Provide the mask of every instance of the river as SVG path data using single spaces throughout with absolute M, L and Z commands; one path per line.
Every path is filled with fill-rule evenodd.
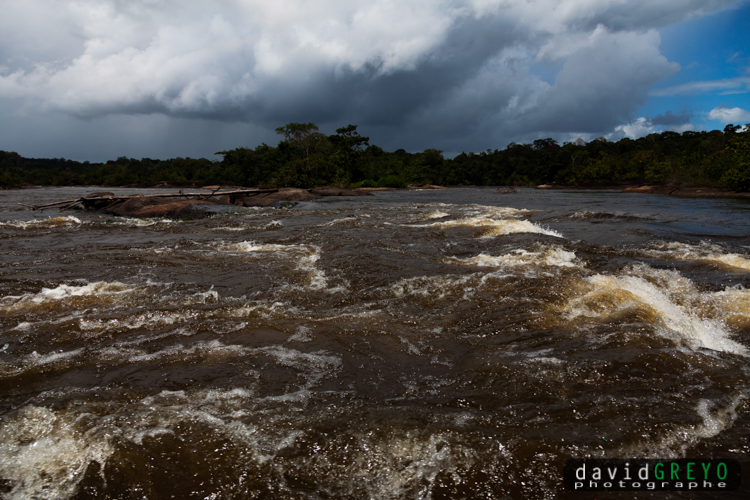
M 606 191 L 545 191 L 525 189 L 503 195 L 490 188 L 377 192 L 371 197 L 330 197 L 299 204 L 291 209 L 225 207 L 212 217 L 199 220 L 126 219 L 88 211 L 34 211 L 18 206 L 74 198 L 97 189 L 52 188 L 0 192 L 0 498 L 294 499 L 602 498 L 563 489 L 563 464 L 569 458 L 724 458 L 740 460 L 745 475 L 742 489 L 719 498 L 747 498 L 750 451 L 750 202 L 726 199 L 687 199 Z M 674 493 L 668 498 L 718 498 L 716 493 Z M 611 493 L 605 498 L 634 498 L 632 493 Z M 665 498 L 664 493 L 645 493 L 637 498 Z

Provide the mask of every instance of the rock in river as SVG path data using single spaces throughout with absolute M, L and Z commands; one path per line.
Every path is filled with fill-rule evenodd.
M 116 215 L 130 217 L 164 217 L 177 219 L 182 218 L 202 218 L 210 215 L 211 211 L 207 209 L 207 205 L 216 205 L 221 204 L 217 201 L 212 199 L 201 200 L 189 199 L 175 200 L 171 198 L 152 197 L 144 196 L 137 196 L 122 202 L 115 203 L 104 208 L 102 211 Z

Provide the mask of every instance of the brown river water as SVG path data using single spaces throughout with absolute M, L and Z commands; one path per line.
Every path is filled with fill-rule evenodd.
M 377 192 L 373 197 L 323 198 L 288 209 L 222 207 L 212 218 L 185 221 L 124 219 L 88 211 L 30 211 L 16 203 L 38 204 L 77 197 L 97 189 L 53 188 L 0 193 L 0 498 L 244 499 L 641 498 L 748 498 L 750 441 L 750 202 L 738 200 L 702 200 L 606 192 L 520 190 L 515 194 L 500 194 L 489 188 Z M 743 487 L 732 493 L 576 493 L 563 489 L 562 467 L 569 458 L 679 458 L 730 458 L 743 464 Z

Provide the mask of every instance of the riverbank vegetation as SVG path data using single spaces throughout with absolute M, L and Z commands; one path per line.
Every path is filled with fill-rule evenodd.
M 95 185 L 104 186 L 151 185 L 162 182 L 187 185 L 224 184 L 265 187 L 289 186 L 307 188 L 325 185 L 356 187 L 404 187 L 408 184 L 475 185 L 532 185 L 552 183 L 583 186 L 592 185 L 649 183 L 654 184 L 672 183 L 684 186 L 707 186 L 750 192 L 750 128 L 730 125 L 723 130 L 679 133 L 668 131 L 633 140 L 628 137 L 614 143 L 602 138 L 591 141 L 559 144 L 554 139 L 538 139 L 529 144 L 511 144 L 502 150 L 489 150 L 478 153 L 462 153 L 453 158 L 445 158 L 442 150 L 428 149 L 419 153 L 409 153 L 402 149 L 390 153 L 370 143 L 368 137 L 360 135 L 355 125 L 339 128 L 333 135 L 324 135 L 314 123 L 290 123 L 276 130 L 282 138 L 276 147 L 263 144 L 254 148 L 241 147 L 217 153 L 223 160 L 180 158 L 166 160 L 119 158 L 101 164 L 60 159 L 29 159 L 12 152 L 0 151 L 0 187 L 11 188 L 26 185 Z

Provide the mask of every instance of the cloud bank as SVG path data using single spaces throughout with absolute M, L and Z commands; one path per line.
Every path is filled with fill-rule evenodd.
M 706 15 L 734 4 L 734 0 L 423 0 L 216 0 L 212 1 L 172 0 L 0 0 L 0 98 L 20 103 L 15 112 L 54 113 L 91 121 L 117 115 L 148 116 L 243 124 L 269 130 L 291 121 L 313 121 L 323 126 L 356 123 L 380 145 L 417 150 L 435 146 L 454 151 L 500 147 L 510 141 L 552 135 L 605 134 L 633 120 L 636 107 L 644 103 L 652 86 L 680 69 L 660 54 L 658 28 Z M 726 83 L 729 90 L 745 82 Z
M 742 109 L 738 107 L 731 108 L 721 107 L 717 107 L 710 111 L 708 115 L 709 119 L 716 120 L 722 123 L 729 124 L 734 124 L 741 125 L 750 122 L 750 111 Z

